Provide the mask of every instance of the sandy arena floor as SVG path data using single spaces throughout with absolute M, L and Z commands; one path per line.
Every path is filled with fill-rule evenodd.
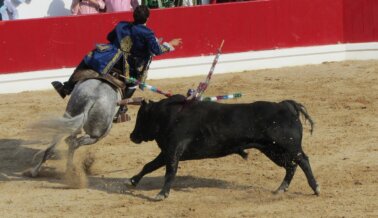
M 305 105 L 315 122 L 315 131 L 311 137 L 307 125 L 304 134 L 303 147 L 310 159 L 315 176 L 321 187 L 321 193 L 319 197 L 313 195 L 302 170 L 298 169 L 288 192 L 278 195 L 270 193 L 280 185 L 285 173 L 284 169 L 277 166 L 257 150 L 249 150 L 249 159 L 246 161 L 236 155 L 218 159 L 209 159 L 197 161 L 181 162 L 177 177 L 168 199 L 161 202 L 150 201 L 159 191 L 163 182 L 164 168 L 144 177 L 137 189 L 129 190 L 121 182 L 137 173 L 144 165 L 158 154 L 159 150 L 154 142 L 137 145 L 130 142 L 129 135 L 134 126 L 138 106 L 130 106 L 133 121 L 115 125 L 108 136 L 97 144 L 80 148 L 75 155 L 75 163 L 90 160 L 94 161 L 86 178 L 82 173 L 74 179 L 64 175 L 66 145 L 62 142 L 59 146 L 60 155 L 47 163 L 43 169 L 39 178 L 34 179 L 21 176 L 22 172 L 32 166 L 32 156 L 47 145 L 33 141 L 27 131 L 27 126 L 45 116 L 59 116 L 63 114 L 68 99 L 62 100 L 53 90 L 0 95 L 0 217 L 7 217 L 378 217 L 378 61 L 349 61 L 345 62 L 268 70 L 262 70 L 230 74 L 214 74 L 211 84 L 205 95 L 210 96 L 238 92 L 242 92 L 244 96 L 240 99 L 223 101 L 227 103 L 248 102 L 259 100 L 279 101 L 285 99 L 293 99 Z M 204 76 L 166 80 L 148 80 L 149 84 L 177 93 L 185 93 L 189 87 L 194 87 L 206 77 Z M 151 92 L 137 92 L 135 96 L 142 96 L 157 100 L 162 96 Z

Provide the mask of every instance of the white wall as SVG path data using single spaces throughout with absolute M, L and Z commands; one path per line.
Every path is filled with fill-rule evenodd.
M 39 18 L 43 17 L 60 16 L 66 16 L 71 15 L 70 8 L 72 1 L 73 0 L 31 0 L 30 4 L 23 3 L 18 6 L 19 15 L 19 19 Z

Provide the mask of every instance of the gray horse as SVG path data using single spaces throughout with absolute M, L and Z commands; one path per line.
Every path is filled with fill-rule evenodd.
M 65 113 L 61 118 L 46 120 L 39 122 L 36 127 L 40 130 L 51 133 L 52 141 L 48 148 L 44 152 L 42 159 L 38 164 L 24 174 L 35 178 L 38 174 L 42 165 L 54 152 L 55 147 L 63 137 L 66 137 L 65 141 L 69 146 L 68 150 L 67 171 L 73 167 L 73 158 L 75 150 L 81 146 L 94 144 L 107 135 L 112 127 L 113 119 L 118 109 L 117 103 L 121 97 L 117 89 L 108 83 L 97 79 L 89 79 L 77 84 L 70 97 Z M 84 134 L 81 134 L 83 129 Z M 42 151 L 35 155 L 42 153 Z

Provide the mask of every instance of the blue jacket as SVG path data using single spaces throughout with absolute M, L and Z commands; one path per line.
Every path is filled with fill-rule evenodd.
M 128 70 L 137 68 L 140 66 L 129 66 L 130 62 L 130 58 L 136 59 L 140 63 L 148 63 L 149 59 L 154 55 L 158 55 L 170 51 L 170 47 L 165 44 L 159 44 L 153 31 L 142 24 L 135 24 L 123 21 L 118 23 L 114 29 L 108 34 L 107 38 L 109 42 L 108 44 L 98 44 L 95 49 L 85 56 L 84 61 L 87 65 L 102 75 L 109 73 L 115 64 L 122 58 L 124 59 L 124 64 L 121 70 L 123 71 L 124 75 L 128 76 Z M 132 65 L 136 61 L 133 61 Z

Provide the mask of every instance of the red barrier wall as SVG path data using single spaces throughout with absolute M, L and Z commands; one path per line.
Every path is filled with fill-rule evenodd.
M 292 47 L 331 44 L 350 42 L 361 42 L 378 41 L 378 0 L 371 0 L 257 0 L 257 1 L 163 9 L 152 10 L 148 25 L 155 32 L 158 37 L 163 37 L 166 41 L 180 36 L 184 41 L 183 47 L 172 53 L 163 55 L 154 59 L 186 57 L 208 55 L 215 52 L 221 41 L 225 40 L 223 53 L 229 53 Z M 128 12 L 108 14 L 49 18 L 11 21 L 0 22 L 0 73 L 8 73 L 70 67 L 77 65 L 85 54 L 93 48 L 95 43 L 106 42 L 106 34 L 121 20 L 131 20 L 132 14 Z
M 344 16 L 344 35 L 345 37 L 344 42 L 359 42 L 374 41 L 378 41 L 378 0 L 344 0 L 344 8 L 343 12 Z

